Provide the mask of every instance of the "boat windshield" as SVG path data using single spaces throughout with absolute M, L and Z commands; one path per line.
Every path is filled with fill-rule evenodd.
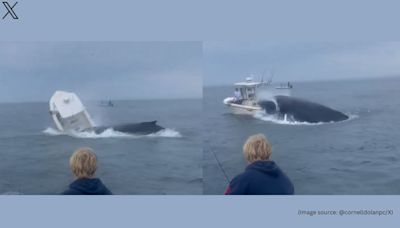
M 240 90 L 241 96 L 242 98 L 246 100 L 254 100 L 255 98 L 256 90 L 255 92 L 255 87 L 236 87 Z

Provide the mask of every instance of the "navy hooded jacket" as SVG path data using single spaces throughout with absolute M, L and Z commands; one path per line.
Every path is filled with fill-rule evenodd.
M 290 180 L 276 164 L 274 161 L 267 160 L 269 161 L 256 161 L 248 165 L 243 173 L 235 177 L 230 183 L 225 193 L 225 194 L 240 195 L 289 195 L 294 194 L 294 187 Z
M 79 178 L 73 182 L 69 185 L 69 189 L 63 192 L 62 194 L 65 195 L 110 195 L 112 194 L 110 190 L 102 183 L 100 179 L 96 178 Z

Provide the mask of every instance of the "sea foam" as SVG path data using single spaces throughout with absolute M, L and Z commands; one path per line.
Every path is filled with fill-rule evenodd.
M 78 132 L 74 131 L 68 132 L 62 132 L 58 130 L 51 127 L 49 127 L 44 130 L 43 131 L 44 134 L 54 136 L 65 135 L 77 138 L 132 138 L 155 137 L 178 138 L 182 137 L 181 133 L 173 129 L 164 129 L 157 132 L 145 135 L 135 134 L 130 134 L 117 131 L 111 128 L 109 128 L 104 131 L 100 133 L 97 133 L 93 131 L 86 131 Z

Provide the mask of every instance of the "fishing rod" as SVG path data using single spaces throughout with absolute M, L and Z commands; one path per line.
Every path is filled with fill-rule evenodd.
M 222 165 L 215 152 L 211 149 L 209 149 L 213 154 L 215 159 L 217 162 L 218 166 L 223 174 L 228 184 L 230 184 L 230 179 L 227 174 L 223 167 L 222 166 Z

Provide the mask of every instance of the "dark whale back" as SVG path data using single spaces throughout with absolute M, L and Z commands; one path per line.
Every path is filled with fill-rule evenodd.
M 155 133 L 159 131 L 165 129 L 157 124 L 157 121 L 151 121 L 149 122 L 133 123 L 114 125 L 116 126 L 110 126 L 96 127 L 95 130 L 97 133 L 101 133 L 107 129 L 112 128 L 113 130 L 125 133 L 140 134 L 148 134 Z
M 274 101 L 268 100 L 261 100 L 263 101 L 259 101 L 258 103 L 264 110 L 267 114 L 276 114 L 278 110 L 278 108 L 275 103 Z
M 324 122 L 334 122 L 346 120 L 350 117 L 340 112 L 326 106 L 312 102 L 297 98 L 286 96 L 275 96 L 276 103 L 278 104 L 278 108 L 273 101 L 260 101 L 259 105 L 265 109 L 266 113 L 271 114 L 287 115 L 296 121 L 313 123 Z

